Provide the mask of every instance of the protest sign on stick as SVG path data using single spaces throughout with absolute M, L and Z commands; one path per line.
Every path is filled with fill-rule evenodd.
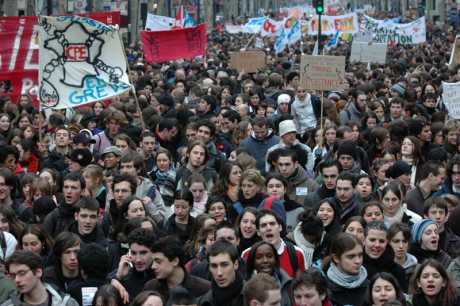
M 333 90 L 339 90 L 343 88 L 345 83 L 345 56 L 321 56 L 303 55 L 301 59 L 300 72 L 301 84 L 308 90 L 318 90 L 322 91 Z
M 38 93 L 41 109 L 49 108 L 56 109 L 71 108 L 97 101 L 103 100 L 118 95 L 131 89 L 131 85 L 127 74 L 127 63 L 123 51 L 123 46 L 116 28 L 85 17 L 75 16 L 68 16 L 52 17 L 44 16 L 39 19 L 40 31 L 39 74 L 39 89 Z
M 455 66 L 460 64 L 460 36 L 456 36 L 452 49 L 450 59 L 448 64 L 450 69 L 454 69 Z
M 386 60 L 387 44 L 381 43 L 369 43 L 363 42 L 353 41 L 352 46 L 350 58 L 350 62 L 357 61 L 355 62 L 372 63 L 385 64 Z
M 252 73 L 256 72 L 260 69 L 265 67 L 266 63 L 266 56 L 264 51 L 256 50 L 249 50 L 247 51 L 243 51 L 231 53 L 230 63 L 230 67 L 239 71 L 243 71 L 247 73 Z
M 460 82 L 454 83 L 449 83 L 443 82 L 442 84 L 443 92 L 442 97 L 444 104 L 446 107 L 448 111 L 449 117 L 455 119 L 460 119 Z

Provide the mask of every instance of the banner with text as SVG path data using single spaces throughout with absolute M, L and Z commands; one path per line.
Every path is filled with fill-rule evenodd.
M 150 32 L 144 31 L 141 32 L 141 39 L 146 61 L 150 63 L 155 63 L 185 58 L 193 58 L 202 55 L 204 56 L 206 51 L 206 24 L 201 24 L 195 27 L 163 31 Z
M 40 28 L 39 79 L 39 99 L 41 108 L 49 108 L 56 109 L 71 108 L 97 101 L 106 99 L 130 90 L 131 86 L 127 73 L 127 64 L 119 34 L 116 28 L 85 17 L 72 16 L 49 17 L 45 16 L 39 19 Z
M 443 102 L 446 107 L 448 111 L 449 117 L 453 118 L 454 119 L 460 119 L 460 82 L 454 83 L 449 83 L 443 82 L 442 85 L 443 91 L 442 98 Z
M 386 43 L 401 44 L 405 45 L 410 44 L 418 44 L 426 41 L 426 26 L 425 17 L 422 17 L 410 23 L 403 24 L 395 23 L 382 23 L 374 19 L 364 15 L 361 28 L 365 31 L 373 33 L 373 41 L 379 43 Z
M 335 16 L 322 16 L 321 20 L 321 24 L 322 28 L 321 30 L 323 35 L 335 35 L 339 31 L 343 33 L 355 33 L 359 31 L 358 17 L 356 13 L 350 13 L 350 14 Z M 318 30 L 318 15 L 315 15 L 308 23 L 308 35 L 316 35 Z

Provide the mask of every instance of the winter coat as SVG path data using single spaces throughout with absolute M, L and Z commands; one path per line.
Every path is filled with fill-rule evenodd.
M 62 294 L 55 290 L 52 286 L 48 284 L 44 284 L 47 291 L 51 297 L 51 301 L 50 306 L 79 306 L 79 304 L 72 298 L 67 294 Z M 20 306 L 24 305 L 24 303 L 19 295 L 13 295 L 6 301 L 0 305 L 1 306 Z
M 344 107 L 346 108 L 342 110 L 339 115 L 340 123 L 341 126 L 345 125 L 350 121 L 355 121 L 360 122 L 363 115 L 357 108 L 355 102 L 350 102 Z
M 280 139 L 277 135 L 275 135 L 271 129 L 269 129 L 266 137 L 262 140 L 257 140 L 253 131 L 251 135 L 240 143 L 240 147 L 246 151 L 250 155 L 256 159 L 256 167 L 261 173 L 265 173 L 265 159 L 268 149 L 275 145 L 279 143 Z
M 288 183 L 288 187 L 287 192 L 289 199 L 294 201 L 301 205 L 303 204 L 307 194 L 314 192 L 319 188 L 318 184 L 313 180 L 309 178 L 305 170 L 301 167 L 297 167 L 294 173 L 288 179 L 287 177 Z
M 45 230 L 50 236 L 54 238 L 60 233 L 68 229 L 71 224 L 75 221 L 74 215 L 75 211 L 74 207 L 63 202 L 60 206 L 55 209 L 45 217 L 44 223 L 43 225 Z
M 363 265 L 366 269 L 368 274 L 368 279 L 370 279 L 376 274 L 380 272 L 386 272 L 391 274 L 397 279 L 399 284 L 401 285 L 404 292 L 407 292 L 407 288 L 408 284 L 405 280 L 406 280 L 406 276 L 403 267 L 398 264 L 394 261 L 394 253 L 391 247 L 388 245 L 382 255 L 378 258 L 374 259 L 370 257 L 365 252 L 363 255 Z
M 328 292 L 328 296 L 331 300 L 334 306 L 349 305 L 357 306 L 361 306 L 364 304 L 366 295 L 369 285 L 369 281 L 365 281 L 358 287 L 350 289 L 341 286 L 335 283 L 328 279 L 327 280 Z
M 297 130 L 301 135 L 305 133 L 308 129 L 316 127 L 316 123 L 314 126 L 309 126 L 309 122 L 308 117 L 313 116 L 316 120 L 316 122 L 320 119 L 321 115 L 321 100 L 316 96 L 312 96 L 308 93 L 303 101 L 301 101 L 296 98 L 291 106 L 291 114 L 296 124 Z M 308 113 L 311 109 L 312 113 Z

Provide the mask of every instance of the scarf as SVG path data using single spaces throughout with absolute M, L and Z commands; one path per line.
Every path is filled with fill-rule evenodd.
M 384 223 L 387 228 L 388 228 L 393 224 L 399 222 L 401 222 L 404 215 L 404 210 L 402 206 L 401 204 L 401 206 L 395 215 L 395 216 L 392 217 L 384 215 Z
M 243 287 L 243 280 L 241 276 L 237 271 L 235 281 L 227 287 L 223 288 L 219 287 L 213 279 L 211 286 L 212 290 L 212 298 L 215 303 L 212 304 L 222 306 L 227 305 L 231 305 L 233 299 L 237 298 L 241 294 Z
M 357 275 L 352 275 L 346 274 L 340 271 L 335 264 L 336 263 L 331 262 L 330 266 L 327 272 L 327 277 L 333 282 L 341 287 L 348 289 L 353 289 L 358 287 L 362 285 L 362 283 L 366 281 L 367 277 L 367 273 L 366 269 L 361 265 L 360 270 Z

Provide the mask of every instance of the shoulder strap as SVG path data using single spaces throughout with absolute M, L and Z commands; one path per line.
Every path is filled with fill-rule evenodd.
M 290 242 L 289 241 L 285 241 L 285 242 L 290 260 L 293 271 L 296 272 L 298 269 L 298 262 L 294 245 Z
M 3 231 L 0 231 L 0 246 L 3 252 L 1 260 L 6 261 L 7 246 L 6 241 L 5 235 Z

